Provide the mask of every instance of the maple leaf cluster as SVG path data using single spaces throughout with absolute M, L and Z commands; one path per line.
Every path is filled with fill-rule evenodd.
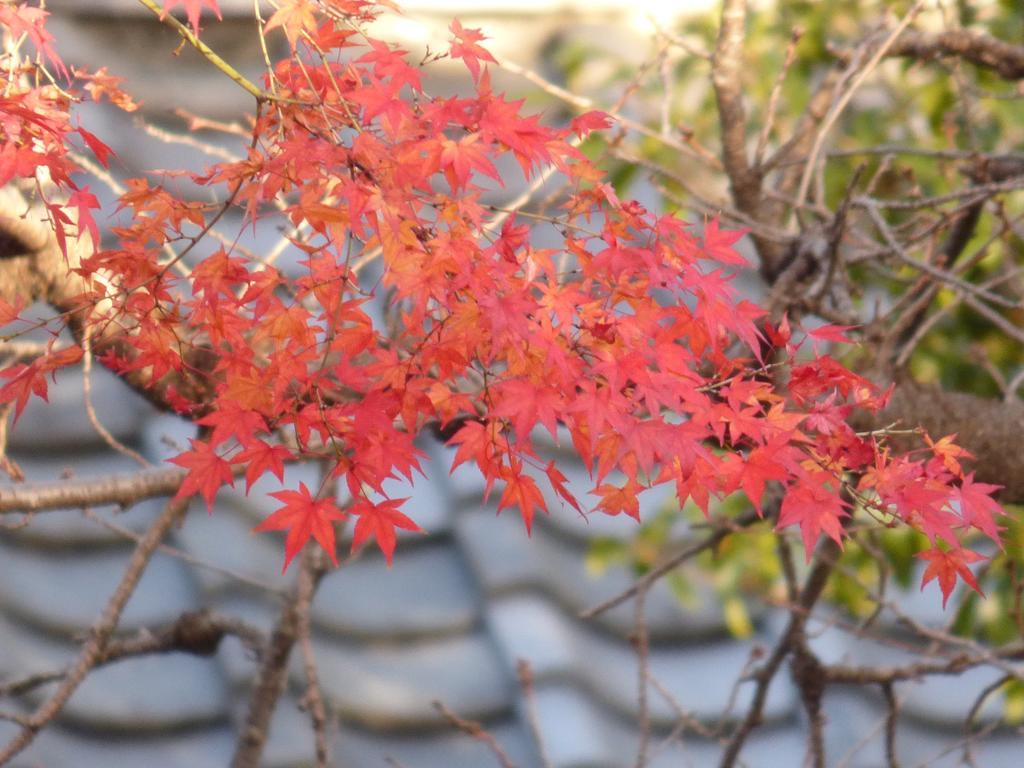
M 419 530 L 384 489 L 389 478 L 413 478 L 423 457 L 413 441 L 430 424 L 454 431 L 452 469 L 467 463 L 482 473 L 487 494 L 500 487 L 497 509 L 518 508 L 528 529 L 535 514 L 557 505 L 585 511 L 538 438 L 569 442 L 593 476 L 598 511 L 638 517 L 642 493 L 671 484 L 680 504 L 691 500 L 707 513 L 712 500 L 743 491 L 759 511 L 769 485 L 782 491 L 777 527 L 798 526 L 809 559 L 822 534 L 841 543 L 853 509 L 924 532 L 930 543 L 925 580 L 937 578 L 946 598 L 959 578 L 977 587 L 967 565 L 981 557 L 963 543 L 969 533 L 998 542 L 1000 507 L 958 462 L 964 453 L 945 437 L 910 454 L 893 454 L 880 435 L 858 434 L 847 424 L 851 410 L 882 408 L 886 395 L 814 346 L 844 340 L 844 328 L 830 326 L 800 335 L 738 295 L 731 277 L 745 262 L 733 247 L 741 235 L 706 221 L 701 234 L 679 218 L 619 199 L 603 173 L 578 150 L 578 138 L 609 124 L 603 113 L 588 113 L 566 128 L 550 127 L 492 88 L 482 34 L 453 23 L 450 57 L 463 61 L 473 83 L 466 97 L 432 97 L 422 89 L 422 69 L 394 45 L 366 36 L 360 25 L 376 12 L 371 2 L 284 0 L 264 28 L 285 35 L 292 49 L 269 72 L 244 160 L 218 164 L 190 178 L 227 202 L 216 206 L 184 200 L 150 178 L 132 180 L 119 205 L 131 215 L 112 248 L 94 250 L 78 269 L 96 287 L 86 300 L 94 324 L 124 328 L 132 343 L 109 350 L 101 361 L 122 375 L 145 371 L 166 405 L 203 426 L 202 436 L 172 461 L 188 470 L 180 495 L 200 494 L 211 508 L 217 492 L 244 471 L 247 485 L 299 458 L 324 461 L 352 499 L 344 508 L 305 486 L 272 494 L 283 506 L 257 529 L 286 530 L 285 567 L 311 537 L 335 557 L 335 521 L 355 517 L 354 547 L 372 538 L 391 561 L 397 529 Z M 28 87 L 0 103 L 5 181 L 45 165 L 59 187 L 76 191 L 62 148 L 70 136 L 66 104 Z M 296 273 L 226 245 L 192 262 L 185 274 L 174 270 L 229 206 L 243 212 L 247 224 L 275 220 L 294 233 L 291 244 L 303 255 Z M 525 214 L 488 203 L 509 178 L 497 170 L 511 167 L 529 183 L 543 174 L 559 178 L 564 192 L 549 207 Z M 0 399 L 22 405 L 54 362 L 7 371 Z M 214 0 L 167 0 L 165 10 L 183 4 L 197 32 L 202 8 L 218 11 Z M 79 227 L 90 227 L 89 205 L 71 195 Z M 558 234 L 558 247 L 539 247 L 536 230 Z M 380 279 L 366 278 L 369 262 L 380 263 Z M 106 150 L 82 133 L 101 161 Z M 46 37 L 36 47 L 53 60 Z M 386 304 L 384 322 L 371 307 Z M 179 249 L 172 265 L 165 247 Z

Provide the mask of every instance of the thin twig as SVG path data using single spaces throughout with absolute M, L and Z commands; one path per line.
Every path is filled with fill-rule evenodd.
M 527 659 L 519 659 L 516 664 L 517 674 L 525 701 L 528 723 L 538 748 L 540 763 L 541 768 L 553 768 L 553 764 L 548 756 L 536 704 L 535 680 L 532 667 Z
M 256 684 L 250 697 L 248 713 L 238 741 L 231 768 L 247 768 L 258 765 L 269 733 L 270 722 L 280 697 L 284 691 L 287 683 L 289 657 L 298 637 L 299 597 L 300 585 L 297 582 L 293 598 L 285 601 L 267 645 L 257 677 Z M 301 554 L 300 573 L 307 572 L 300 578 L 310 580 L 300 588 L 305 593 L 313 594 L 325 571 L 313 568 L 312 559 L 316 554 L 309 544 Z
M 707 550 L 715 547 L 730 534 L 754 524 L 761 519 L 755 510 L 749 510 L 731 520 L 721 520 L 716 523 L 716 529 L 704 539 L 691 544 L 661 564 L 655 566 L 629 587 L 597 605 L 583 611 L 578 616 L 583 619 L 590 619 L 608 611 L 649 588 L 659 579 L 687 561 Z
M 464 719 L 449 708 L 441 701 L 436 700 L 431 703 L 437 711 L 451 724 L 456 728 L 472 738 L 485 744 L 492 752 L 502 768 L 517 768 L 493 735 L 488 732 L 480 723 Z
M 635 768 L 643 768 L 647 765 L 652 726 L 650 716 L 648 688 L 648 681 L 650 676 L 649 659 L 649 637 L 646 619 L 646 599 L 649 587 L 644 587 L 637 592 L 634 607 L 634 625 L 631 639 L 636 652 L 638 669 L 637 678 L 637 724 L 639 735 Z
M 301 568 L 298 578 L 296 598 L 297 630 L 304 675 L 306 679 L 306 691 L 303 702 L 309 712 L 314 734 L 317 764 L 317 768 L 328 768 L 331 764 L 329 737 L 329 724 L 324 696 L 319 681 L 312 641 L 310 610 L 317 583 L 327 571 L 323 550 L 313 549 L 308 560 L 308 566 Z
M 271 97 L 246 78 L 197 37 L 190 28 L 174 17 L 166 13 L 156 4 L 155 0 L 138 0 L 141 4 L 152 12 L 166 24 L 174 29 L 207 60 L 242 88 L 260 101 L 266 101 Z
M 901 21 L 882 43 L 871 58 L 856 76 L 826 116 L 818 131 L 808 157 L 796 195 L 796 208 L 800 207 L 806 198 L 809 186 L 817 165 L 817 160 L 826 139 L 836 121 L 865 80 L 875 69 L 899 36 L 925 6 L 925 0 L 918 0 Z
M 206 610 L 183 613 L 176 621 L 160 628 L 138 630 L 133 637 L 111 640 L 95 663 L 93 669 L 128 658 L 148 655 L 180 652 L 201 656 L 209 656 L 215 653 L 223 637 L 230 635 L 237 636 L 251 652 L 258 653 L 264 641 L 263 633 L 258 629 L 235 617 L 226 616 Z M 11 682 L 0 684 L 0 697 L 20 696 L 38 687 L 65 679 L 71 667 L 62 670 L 36 673 Z
M 787 46 L 783 63 L 770 94 L 764 120 L 755 151 L 753 165 L 758 168 L 762 166 L 764 155 L 775 121 L 778 103 L 785 80 L 795 59 L 797 45 L 803 33 L 803 29 L 795 28 L 791 31 L 790 41 Z
M 90 423 L 101 438 L 109 447 L 134 461 L 144 468 L 152 467 L 151 463 L 138 452 L 123 443 L 114 436 L 98 418 L 92 396 L 92 371 L 93 367 L 92 338 L 92 326 L 86 325 L 82 337 L 82 345 L 84 353 L 82 369 L 83 377 L 83 397 L 86 415 Z

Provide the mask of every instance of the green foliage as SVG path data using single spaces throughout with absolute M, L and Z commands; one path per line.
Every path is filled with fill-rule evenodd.
M 860 174 L 852 194 L 908 199 L 946 195 L 964 187 L 967 158 L 939 158 L 933 153 L 951 151 L 997 154 L 1024 151 L 1024 89 L 962 61 L 922 62 L 884 60 L 836 123 L 824 148 L 831 153 L 824 178 L 824 203 L 834 211 L 850 192 L 851 179 Z M 789 135 L 817 83 L 834 64 L 836 51 L 849 51 L 889 13 L 901 17 L 914 4 L 909 0 L 795 0 L 780 3 L 776 13 L 752 13 L 748 24 L 743 88 L 748 118 L 748 147 L 753 147 L 767 118 L 766 106 L 784 62 L 792 30 L 802 30 L 794 61 L 781 87 L 767 154 Z M 995 322 L 966 306 L 961 291 L 946 286 L 937 292 L 932 308 L 935 318 L 908 361 L 915 378 L 990 397 L 1002 397 L 1004 384 L 1024 369 L 1024 347 Z M 785 594 L 781 565 L 770 526 L 760 525 L 748 534 L 727 537 L 718 548 L 679 568 L 675 578 L 686 603 L 696 592 L 683 587 L 703 581 L 713 584 L 732 633 L 749 634 L 753 600 L 782 601 Z M 878 596 L 916 589 L 923 563 L 913 555 L 926 543 L 921 535 L 907 528 L 875 529 L 848 541 L 826 590 L 827 599 L 860 621 L 875 614 Z M 1005 546 L 977 575 L 986 600 L 967 590 L 959 591 L 947 614 L 954 632 L 998 645 L 1024 637 L 1024 509 L 1011 507 Z M 1010 198 L 988 205 L 963 253 L 970 266 L 961 279 L 980 286 L 1021 279 L 1013 269 L 1024 249 L 1024 200 Z M 671 124 L 715 154 L 719 153 L 718 116 L 706 60 L 677 52 L 671 59 Z M 642 574 L 671 548 L 671 530 L 704 520 L 699 511 L 667 510 L 642 528 L 634 541 L 596 544 L 589 561 L 596 568 L 625 565 Z M 944 6 L 947 25 L 976 26 L 1011 43 L 1024 39 L 1024 4 L 1010 0 L 987 5 L 961 0 Z M 852 268 L 862 315 L 870 318 L 874 306 L 897 303 L 921 275 L 915 268 L 865 263 Z M 727 200 L 726 185 L 663 142 L 641 137 L 629 145 L 629 151 L 689 181 L 691 188 L 719 190 L 707 198 Z M 650 175 L 671 210 L 687 203 L 686 190 L 668 175 L 652 176 L 636 164 L 619 161 L 611 177 L 620 195 L 627 196 L 635 182 Z M 634 110 L 655 126 L 666 90 L 660 77 L 648 77 L 637 86 Z M 718 18 L 709 14 L 683 22 L 673 33 L 710 51 L 714 49 Z M 588 68 L 586 50 L 580 45 L 561 55 L 570 88 Z M 1024 722 L 1024 686 L 1013 684 L 1002 689 L 1009 722 Z M 1002 308 L 996 310 L 1005 326 L 1024 327 L 1024 311 Z M 892 209 L 882 214 L 892 229 L 908 223 L 915 214 Z M 732 514 L 748 505 L 741 495 L 715 506 L 713 513 Z M 889 154 L 865 149 L 897 145 L 910 151 Z M 610 86 L 627 84 L 633 72 L 621 70 Z M 852 525 L 864 522 L 858 509 Z

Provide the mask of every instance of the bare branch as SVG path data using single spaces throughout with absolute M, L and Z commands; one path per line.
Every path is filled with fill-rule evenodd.
M 759 220 L 761 171 L 751 169 L 747 156 L 746 143 L 747 120 L 743 99 L 742 73 L 744 64 L 744 50 L 746 15 L 746 0 L 723 0 L 719 33 L 712 59 L 712 79 L 718 108 L 723 164 L 730 183 L 734 199 L 739 208 Z
M 249 710 L 241 732 L 232 762 L 232 768 L 247 768 L 258 765 L 269 733 L 270 720 L 287 683 L 288 660 L 299 635 L 299 621 L 300 611 L 309 609 L 303 607 L 303 601 L 311 600 L 326 570 L 317 566 L 316 553 L 311 545 L 304 548 L 301 556 L 300 575 L 292 598 L 284 602 L 263 656 L 255 687 L 250 697 Z
M 791 33 L 790 41 L 786 49 L 783 65 L 777 77 L 770 95 L 762 127 L 754 155 L 754 167 L 762 167 L 764 155 L 774 125 L 778 103 L 786 77 L 795 59 L 797 45 L 803 33 L 802 29 L 794 28 Z
M 649 588 L 662 577 L 702 552 L 715 547 L 725 538 L 732 533 L 752 525 L 761 519 L 755 510 L 749 510 L 731 520 L 719 520 L 716 524 L 715 530 L 704 539 L 690 544 L 676 554 L 652 568 L 628 588 L 597 605 L 583 611 L 578 616 L 583 619 L 590 619 L 608 611 Z
M 786 629 L 767 660 L 753 675 L 756 685 L 755 692 L 747 711 L 747 715 L 734 732 L 723 754 L 719 764 L 720 768 L 732 768 L 736 763 L 744 745 L 751 732 L 762 722 L 764 708 L 770 686 L 783 661 L 795 649 L 795 641 L 802 637 L 807 617 L 821 595 L 840 553 L 839 545 L 829 538 L 822 541 L 815 556 L 815 563 L 802 588 L 798 602 L 790 607 L 790 617 Z
M 888 50 L 887 55 L 912 58 L 924 61 L 930 61 L 945 57 L 960 57 L 980 67 L 991 70 L 1004 79 L 1016 81 L 1024 77 L 1024 46 L 1008 43 L 984 33 L 966 29 L 954 29 L 935 34 L 911 30 L 904 31 Z
M 517 768 L 493 735 L 488 732 L 480 723 L 462 718 L 443 703 L 435 700 L 432 705 L 444 718 L 456 728 L 474 739 L 484 743 L 492 752 L 502 768 Z
M 553 768 L 553 764 L 547 753 L 536 705 L 536 695 L 533 670 L 529 662 L 524 659 L 518 659 L 516 666 L 517 674 L 526 704 L 527 718 L 531 731 L 538 748 L 541 768 Z
M 899 702 L 895 695 L 892 682 L 885 682 L 881 685 L 887 708 L 887 714 L 885 722 L 885 752 L 889 768 L 897 768 L 900 764 L 897 756 L 896 745 L 896 739 L 899 710 Z
M 112 475 L 86 480 L 78 480 L 59 483 L 34 483 L 0 487 L 0 514 L 22 513 L 48 511 L 114 504 L 128 507 L 142 499 L 168 495 L 175 492 L 188 472 L 178 468 L 143 469 L 132 475 Z
M 185 513 L 188 507 L 188 499 L 175 499 L 168 503 L 161 515 L 152 524 L 130 558 L 124 574 L 101 614 L 93 625 L 77 659 L 67 672 L 56 692 L 41 704 L 24 722 L 20 731 L 0 752 L 0 765 L 5 764 L 31 744 L 40 730 L 58 714 L 85 678 L 102 658 L 119 621 L 122 611 L 132 595 L 150 560 L 164 537 Z
M 651 735 L 651 727 L 648 688 L 650 675 L 650 659 L 649 636 L 646 620 L 646 599 L 649 587 L 644 587 L 637 592 L 634 605 L 634 625 L 631 639 L 636 652 L 638 669 L 637 676 L 637 722 L 639 733 L 639 741 L 634 768 L 645 768 L 648 758 L 648 751 Z
M 319 681 L 312 641 L 310 610 L 317 583 L 326 571 L 323 551 L 315 548 L 311 553 L 311 563 L 309 567 L 301 569 L 298 577 L 296 598 L 297 620 L 297 630 L 304 675 L 306 679 L 306 693 L 302 701 L 309 713 L 314 733 L 317 764 L 317 768 L 328 768 L 331 764 L 327 710 Z
M 174 622 L 156 629 L 140 629 L 131 638 L 111 639 L 95 662 L 93 669 L 128 658 L 154 654 L 185 653 L 200 656 L 211 656 L 216 652 L 222 639 L 228 635 L 236 636 L 254 653 L 260 653 L 264 640 L 263 633 L 258 629 L 235 617 L 226 616 L 205 610 L 184 613 Z M 0 685 L 0 697 L 21 695 L 37 687 L 64 679 L 69 674 L 70 669 L 34 674 L 18 680 Z
M 900 34 L 924 7 L 924 0 L 918 0 L 895 29 L 882 43 L 869 60 L 853 79 L 849 86 L 829 111 L 818 130 L 806 162 L 800 184 L 796 194 L 796 208 L 799 209 L 806 197 L 810 182 L 823 144 L 839 116 L 843 112 L 855 93 L 877 66 L 885 54 L 892 46 Z

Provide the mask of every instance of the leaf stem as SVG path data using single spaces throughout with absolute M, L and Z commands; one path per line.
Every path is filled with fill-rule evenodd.
M 259 101 L 267 101 L 270 96 L 244 76 L 198 38 L 194 32 L 186 25 L 172 16 L 167 14 L 156 4 L 155 0 L 138 0 L 142 5 L 154 13 L 163 23 L 167 24 L 173 28 L 206 59 Z

